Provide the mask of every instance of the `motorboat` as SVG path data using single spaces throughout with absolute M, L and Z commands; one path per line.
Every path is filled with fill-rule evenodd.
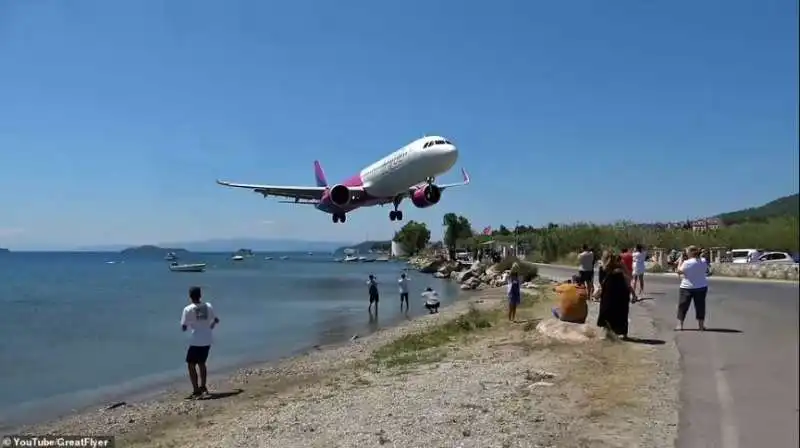
M 358 261 L 358 257 L 357 257 L 353 255 L 348 255 L 341 261 L 346 262 L 354 262 Z
M 263 259 L 267 260 L 271 260 L 274 258 L 270 256 L 268 256 Z
M 178 260 L 178 259 L 177 255 L 173 252 L 168 252 L 165 257 L 165 260 L 170 261 L 174 261 Z
M 245 258 L 241 255 L 235 255 L 230 259 L 233 261 L 243 261 L 244 259 Z
M 172 262 L 169 267 L 170 271 L 177 272 L 202 272 L 206 269 L 207 263 L 185 264 L 179 264 L 176 262 Z
M 287 260 L 290 258 L 287 256 L 281 256 L 280 259 L 283 260 Z

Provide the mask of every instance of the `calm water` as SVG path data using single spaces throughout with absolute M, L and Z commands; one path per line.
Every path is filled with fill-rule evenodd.
M 329 256 L 290 254 L 290 260 L 264 259 L 264 253 L 241 262 L 230 261 L 228 254 L 193 254 L 180 261 L 209 263 L 205 273 L 172 273 L 160 257 L 124 256 L 111 253 L 13 253 L 0 256 L 0 337 L 0 426 L 48 416 L 118 395 L 124 391 L 142 390 L 181 378 L 185 369 L 183 362 L 188 336 L 179 330 L 180 312 L 187 303 L 187 288 L 193 285 L 203 286 L 204 298 L 213 304 L 221 320 L 209 362 L 212 373 L 248 362 L 277 359 L 318 345 L 344 340 L 357 333 L 362 335 L 404 319 L 400 314 L 396 280 L 406 265 L 401 263 L 334 263 Z M 443 305 L 452 302 L 458 293 L 458 286 L 411 271 L 411 314 L 423 313 L 420 293 L 428 285 L 441 293 Z M 381 306 L 378 324 L 368 322 L 366 276 L 373 272 L 381 284 Z

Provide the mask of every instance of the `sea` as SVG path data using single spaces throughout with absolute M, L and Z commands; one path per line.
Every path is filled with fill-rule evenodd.
M 162 256 L 124 255 L 117 253 L 0 253 L 0 429 L 47 420 L 69 412 L 98 406 L 135 394 L 160 391 L 186 383 L 184 358 L 189 335 L 180 331 L 179 320 L 191 286 L 201 286 L 204 299 L 213 305 L 221 321 L 214 333 L 215 341 L 209 360 L 209 375 L 224 373 L 244 366 L 300 354 L 316 347 L 346 341 L 356 334 L 362 336 L 407 319 L 400 311 L 397 280 L 403 271 L 410 277 L 410 316 L 424 314 L 421 293 L 428 285 L 440 293 L 443 306 L 458 299 L 459 285 L 413 271 L 403 262 L 340 263 L 329 254 L 283 253 L 261 253 L 240 261 L 231 261 L 231 254 L 184 254 L 179 262 L 200 262 L 209 264 L 205 273 L 171 272 Z M 378 320 L 369 318 L 366 279 L 373 273 L 379 282 L 381 297 Z

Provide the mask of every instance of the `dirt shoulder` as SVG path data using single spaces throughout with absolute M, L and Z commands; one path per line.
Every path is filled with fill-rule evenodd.
M 115 434 L 126 447 L 191 447 L 254 446 L 273 447 L 458 446 L 673 447 L 677 426 L 677 354 L 670 344 L 625 343 L 599 340 L 572 346 L 547 340 L 535 330 L 537 322 L 548 314 L 552 299 L 549 292 L 526 297 L 515 324 L 504 319 L 504 291 L 494 289 L 475 293 L 471 299 L 456 304 L 437 315 L 423 317 L 338 347 L 325 349 L 263 368 L 242 370 L 224 383 L 210 385 L 221 394 L 218 400 L 186 401 L 174 393 L 150 402 L 126 405 L 110 410 L 77 415 L 61 421 L 28 429 L 25 433 Z M 656 332 L 646 308 L 633 307 L 632 332 L 642 338 L 653 338 Z

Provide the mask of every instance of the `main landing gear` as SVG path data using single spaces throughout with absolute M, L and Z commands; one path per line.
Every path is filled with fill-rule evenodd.
M 397 196 L 393 201 L 394 210 L 389 212 L 389 217 L 390 221 L 403 221 L 403 211 L 397 210 L 402 200 L 402 196 Z
M 345 223 L 346 221 L 346 214 L 341 213 L 343 214 L 334 213 L 333 215 L 332 213 L 332 221 L 335 223 L 340 223 L 338 222 Z

